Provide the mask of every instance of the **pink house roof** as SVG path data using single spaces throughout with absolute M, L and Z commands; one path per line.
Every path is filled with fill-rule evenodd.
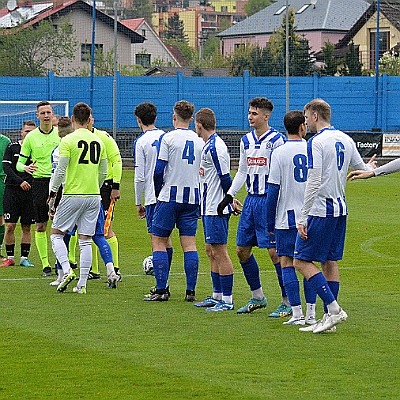
M 125 26 L 134 31 L 136 31 L 145 20 L 144 18 L 138 18 L 134 19 L 120 20 L 121 23 Z

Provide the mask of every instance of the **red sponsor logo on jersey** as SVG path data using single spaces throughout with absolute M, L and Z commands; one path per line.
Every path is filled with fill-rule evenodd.
M 248 157 L 247 160 L 247 165 L 250 166 L 267 166 L 267 158 L 261 157 Z
M 199 175 L 202 176 L 204 176 L 204 168 L 200 167 L 199 171 Z

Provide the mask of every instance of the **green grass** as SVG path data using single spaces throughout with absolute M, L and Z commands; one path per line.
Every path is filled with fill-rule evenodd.
M 345 257 L 341 264 L 342 281 L 340 302 L 349 314 L 349 320 L 338 327 L 337 334 L 316 335 L 298 332 L 296 327 L 282 325 L 282 320 L 271 319 L 267 316 L 279 303 L 279 292 L 275 273 L 265 251 L 255 251 L 262 270 L 262 282 L 269 301 L 267 310 L 259 310 L 251 315 L 237 315 L 233 312 L 210 314 L 183 301 L 184 289 L 183 258 L 175 236 L 175 252 L 170 281 L 172 296 L 167 303 L 143 303 L 143 296 L 153 284 L 153 278 L 142 274 L 141 261 L 151 253 L 144 221 L 137 220 L 133 194 L 133 172 L 124 170 L 122 197 L 117 206 L 114 224 L 120 242 L 120 265 L 124 277 L 118 290 L 107 290 L 103 281 L 89 281 L 87 296 L 78 296 L 70 292 L 59 294 L 49 285 L 50 279 L 40 277 L 40 268 L 9 267 L 0 269 L 0 358 L 1 362 L 0 399 L 250 399 L 393 399 L 399 396 L 399 326 L 397 314 L 399 302 L 399 260 L 400 218 L 398 217 L 400 174 L 365 181 L 349 182 L 347 194 L 350 211 Z M 234 252 L 235 234 L 237 219 L 231 219 L 230 253 L 236 269 L 234 296 L 237 309 L 248 301 L 249 291 Z M 211 285 L 201 229 L 198 244 L 201 263 L 196 297 L 201 299 L 210 293 Z M 37 252 L 33 245 L 31 260 L 38 265 Z M 19 242 L 15 254 L 19 257 Z M 321 303 L 317 307 L 321 315 Z

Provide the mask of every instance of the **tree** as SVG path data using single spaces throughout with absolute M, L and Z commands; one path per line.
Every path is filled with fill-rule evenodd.
M 249 0 L 247 4 L 244 6 L 244 10 L 248 16 L 250 16 L 267 7 L 275 2 L 277 0 Z
M 184 25 L 183 21 L 179 19 L 179 15 L 175 12 L 172 17 L 168 18 L 168 23 L 163 33 L 164 34 L 164 38 L 168 40 L 173 40 L 179 42 L 187 42 L 187 37 L 184 32 Z
M 0 30 L 0 75 L 7 76 L 44 76 L 50 70 L 57 74 L 62 72 L 65 63 L 74 59 L 77 43 L 75 39 L 69 23 L 65 21 L 54 26 L 51 21 L 47 20 L 39 23 L 39 24 L 22 29 L 18 27 Z
M 360 62 L 359 49 L 354 44 L 354 42 L 351 42 L 348 47 L 348 52 L 347 52 L 345 57 L 346 71 L 346 75 L 355 76 L 361 76 L 362 74 L 362 63 Z
M 335 46 L 329 41 L 324 43 L 324 45 L 321 49 L 323 58 L 324 66 L 321 67 L 321 73 L 322 75 L 333 76 L 337 73 L 338 67 L 338 62 L 337 58 L 335 58 L 333 53 L 335 48 Z
M 400 76 L 400 57 L 396 54 L 392 54 L 389 52 L 385 52 L 379 61 L 379 73 L 384 74 L 395 76 Z
M 135 0 L 128 3 L 129 5 L 121 10 L 121 15 L 122 19 L 141 18 L 145 18 L 146 22 L 148 22 L 151 26 L 152 22 L 152 16 L 153 8 L 151 0 Z

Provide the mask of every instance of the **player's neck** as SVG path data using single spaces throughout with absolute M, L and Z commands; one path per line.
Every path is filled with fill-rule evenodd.
M 177 122 L 174 126 L 175 129 L 188 129 L 190 123 L 181 122 Z
M 155 125 L 153 124 L 149 125 L 142 125 L 142 129 L 144 133 L 145 132 L 147 131 L 156 129 Z
M 264 134 L 270 130 L 270 126 L 268 125 L 261 127 L 257 129 L 254 129 L 254 131 L 256 135 L 258 138 L 262 136 Z
M 51 132 L 53 128 L 52 124 L 40 124 L 40 130 L 41 132 L 46 133 L 46 134 Z
M 206 142 L 207 142 L 211 136 L 215 133 L 214 129 L 213 131 L 204 131 L 201 136 L 202 136 L 202 137 L 205 143 Z
M 298 135 L 294 135 L 288 134 L 288 140 L 291 141 L 298 141 L 303 139 L 302 137 Z
M 330 122 L 323 121 L 323 123 L 321 120 L 321 123 L 317 124 L 317 132 L 319 132 L 324 129 L 328 128 L 332 127 L 331 126 Z

